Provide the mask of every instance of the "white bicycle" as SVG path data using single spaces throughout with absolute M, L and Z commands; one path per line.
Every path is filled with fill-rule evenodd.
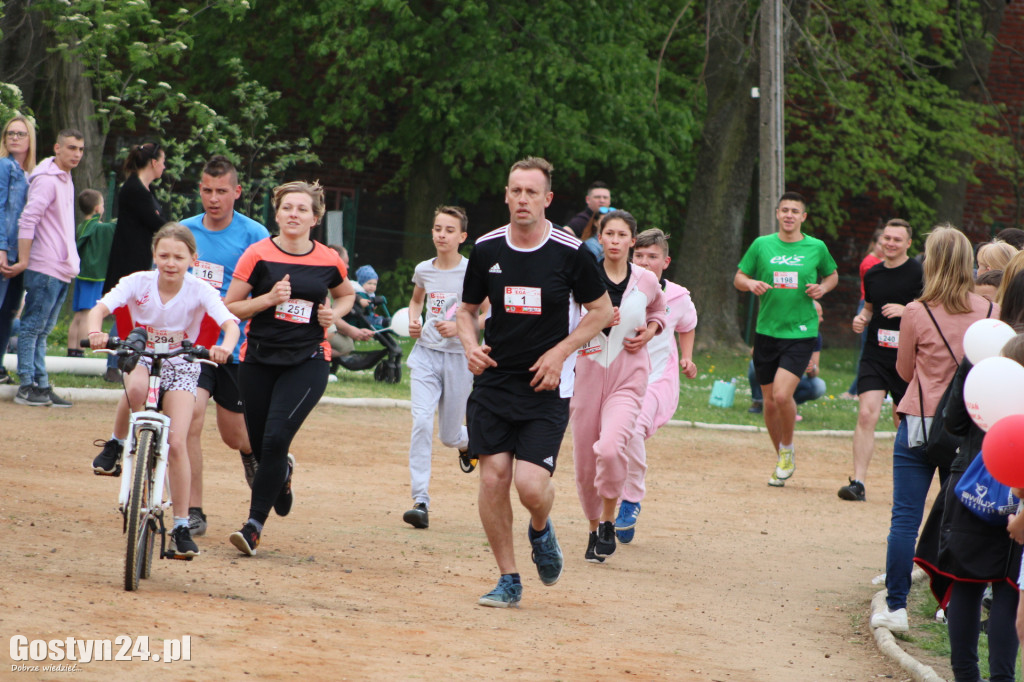
M 167 478 L 170 418 L 159 411 L 160 402 L 161 368 L 164 360 L 184 355 L 188 361 L 216 365 L 209 358 L 208 350 L 201 346 L 193 346 L 189 340 L 182 341 L 181 347 L 169 352 L 146 351 L 147 334 L 145 328 L 136 328 L 124 341 L 110 336 L 106 348 L 97 351 L 116 355 L 124 360 L 126 376 L 142 357 L 149 357 L 153 361 L 144 411 L 131 413 L 129 434 L 124 445 L 123 466 L 118 503 L 124 522 L 124 531 L 127 539 L 124 576 L 124 586 L 127 591 L 137 591 L 140 579 L 150 578 L 156 534 L 160 535 L 160 558 L 190 560 L 193 557 L 179 557 L 167 548 L 167 531 L 164 521 L 164 511 L 172 506 Z

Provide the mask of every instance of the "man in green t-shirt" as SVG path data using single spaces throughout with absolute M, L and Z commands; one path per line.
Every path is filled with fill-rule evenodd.
M 782 487 L 795 471 L 793 436 L 797 405 L 792 397 L 802 374 L 808 366 L 818 333 L 818 318 L 813 302 L 834 288 L 838 282 L 836 264 L 822 241 L 802 233 L 801 228 L 807 217 L 805 199 L 799 194 L 787 191 L 780 199 L 776 210 L 779 232 L 755 239 L 742 258 L 733 282 L 738 290 L 752 292 L 760 298 L 753 357 L 757 379 L 762 388 L 764 421 L 779 460 L 769 482 L 771 486 Z

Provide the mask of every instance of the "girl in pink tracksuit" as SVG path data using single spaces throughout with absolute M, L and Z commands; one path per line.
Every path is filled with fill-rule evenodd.
M 599 269 L 617 311 L 615 325 L 605 329 L 578 352 L 574 393 L 570 403 L 570 420 L 573 432 L 577 489 L 583 510 L 591 525 L 585 559 L 599 564 L 615 551 L 614 517 L 616 504 L 623 491 L 628 470 L 626 447 L 635 430 L 635 423 L 644 399 L 651 367 L 646 344 L 666 326 L 666 306 L 660 285 L 652 272 L 630 265 L 630 251 L 636 239 L 637 229 L 634 217 L 625 211 L 612 211 L 604 217 L 599 230 L 599 240 L 606 256 Z
M 659 229 L 649 229 L 639 234 L 634 249 L 633 264 L 650 270 L 662 285 L 665 299 L 667 320 L 666 331 L 647 344 L 652 367 L 642 408 L 636 421 L 634 435 L 627 445 L 628 473 L 615 526 L 617 540 L 625 545 L 633 540 L 637 518 L 645 491 L 646 456 L 645 443 L 657 430 L 671 419 L 677 409 L 679 397 L 679 370 L 690 379 L 696 378 L 697 368 L 692 359 L 697 314 L 687 289 L 662 277 L 670 262 L 667 236 Z

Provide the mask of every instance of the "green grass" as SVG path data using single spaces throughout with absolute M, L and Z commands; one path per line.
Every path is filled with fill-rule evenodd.
M 749 414 L 750 392 L 746 377 L 749 354 L 734 349 L 699 354 L 694 359 L 698 367 L 698 376 L 692 380 L 681 378 L 680 403 L 674 418 L 709 423 L 722 423 L 763 426 L 763 417 L 759 414 Z M 856 348 L 825 348 L 821 355 L 821 378 L 827 383 L 828 391 L 821 399 L 800 406 L 799 411 L 804 420 L 797 424 L 797 430 L 852 430 L 856 424 L 857 406 L 856 401 L 842 400 L 837 397 L 846 390 L 853 378 Z M 338 370 L 338 381 L 328 384 L 325 396 L 344 398 L 369 398 L 409 399 L 408 367 L 403 367 L 402 381 L 397 384 L 388 384 L 374 381 L 372 370 L 357 372 Z M 733 406 L 727 409 L 708 405 L 713 384 L 717 380 L 730 381 L 736 379 L 737 388 Z M 112 387 L 100 378 L 55 373 L 51 382 L 59 387 L 84 387 L 107 388 Z M 49 339 L 49 353 L 58 356 L 65 354 L 69 313 L 65 310 Z M 374 350 L 381 347 L 373 342 L 358 342 L 356 350 Z M 412 347 L 412 339 L 401 339 L 404 361 Z M 886 420 L 879 422 L 879 429 L 887 430 Z M 87 356 L 98 357 L 102 355 L 87 352 Z

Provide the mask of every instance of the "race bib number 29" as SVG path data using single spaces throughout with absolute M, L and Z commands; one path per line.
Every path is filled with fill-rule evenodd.
M 522 287 L 506 286 L 504 294 L 504 304 L 505 312 L 509 313 L 538 315 L 542 314 L 541 293 L 540 287 Z

